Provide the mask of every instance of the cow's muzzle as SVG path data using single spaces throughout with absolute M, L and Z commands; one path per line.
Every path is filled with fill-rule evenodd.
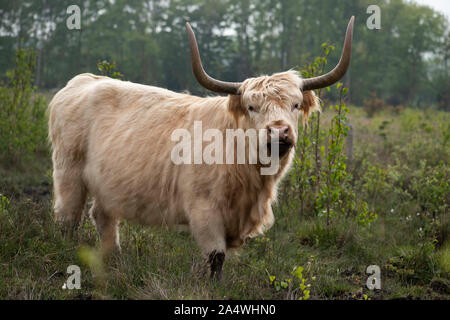
M 278 148 L 279 159 L 280 158 L 281 158 L 287 154 L 288 154 L 292 147 L 293 147 L 293 143 L 289 141 L 274 141 L 269 143 L 268 143 L 267 147 L 268 149 L 268 153 L 271 157 L 272 151 L 272 144 L 276 143 Z M 274 148 L 276 147 L 275 145 Z
M 272 145 L 276 144 L 278 145 L 273 147 L 278 147 L 278 153 L 280 158 L 288 154 L 291 149 L 294 145 L 289 126 L 269 126 L 267 129 L 268 141 L 268 145 L 267 145 L 269 153 L 271 156 Z

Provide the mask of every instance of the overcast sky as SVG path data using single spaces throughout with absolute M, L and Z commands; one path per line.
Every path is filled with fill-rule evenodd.
M 443 13 L 447 16 L 448 19 L 450 19 L 450 0 L 414 0 L 418 3 L 427 5 L 433 8 L 438 11 L 442 12 Z

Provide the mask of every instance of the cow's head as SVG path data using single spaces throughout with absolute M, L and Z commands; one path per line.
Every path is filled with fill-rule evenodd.
M 269 141 L 278 143 L 280 156 L 284 156 L 294 146 L 298 136 L 298 122 L 301 114 L 305 124 L 310 113 L 319 109 L 319 104 L 313 90 L 329 86 L 340 80 L 346 72 L 350 63 L 354 17 L 352 17 L 347 28 L 342 55 L 338 65 L 328 73 L 314 78 L 302 79 L 296 71 L 289 71 L 261 77 L 247 79 L 242 82 L 225 82 L 212 78 L 204 71 L 201 61 L 195 36 L 189 23 L 186 24 L 190 43 L 192 68 L 197 81 L 204 87 L 214 92 L 230 94 L 228 108 L 241 128 L 267 129 Z

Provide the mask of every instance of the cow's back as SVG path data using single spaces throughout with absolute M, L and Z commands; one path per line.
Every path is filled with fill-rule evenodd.
M 226 98 L 201 98 L 174 92 L 164 89 L 87 74 L 82 74 L 72 79 L 67 86 L 57 93 L 50 104 L 50 137 L 54 151 L 54 165 L 64 165 L 75 160 L 83 166 L 83 179 L 90 192 L 105 210 L 119 217 L 137 220 L 149 224 L 165 222 L 169 224 L 184 221 L 183 208 L 191 202 L 192 192 L 200 184 L 217 179 L 214 166 L 206 166 L 201 175 L 194 172 L 200 168 L 188 165 L 175 165 L 171 160 L 171 152 L 177 142 L 170 140 L 174 129 L 184 128 L 192 132 L 193 122 L 200 119 L 205 127 L 220 128 L 224 126 L 223 121 Z
M 49 136 L 52 143 L 54 168 L 63 168 L 67 166 L 83 167 L 83 180 L 89 191 L 105 209 L 121 217 L 141 220 L 142 222 L 155 223 L 162 218 L 171 220 L 170 216 L 179 215 L 180 205 L 169 200 L 170 196 L 176 194 L 180 168 L 172 163 L 170 155 L 175 142 L 171 141 L 171 134 L 175 129 L 186 127 L 191 112 L 193 101 L 201 101 L 203 98 L 196 98 L 164 89 L 127 82 L 89 74 L 81 74 L 70 80 L 66 86 L 55 95 L 50 104 Z M 156 212 L 164 217 L 155 217 L 151 212 Z

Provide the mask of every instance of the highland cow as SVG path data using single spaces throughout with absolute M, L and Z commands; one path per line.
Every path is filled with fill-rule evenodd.
M 241 83 L 225 82 L 211 78 L 203 69 L 194 33 L 187 23 L 194 76 L 205 89 L 228 96 L 198 97 L 151 86 L 142 85 L 89 74 L 79 74 L 55 95 L 50 104 L 49 135 L 53 151 L 54 209 L 57 221 L 72 227 L 79 224 L 88 194 L 94 199 L 89 213 L 101 237 L 102 251 L 107 252 L 120 248 L 118 228 L 121 219 L 133 220 L 146 225 L 187 225 L 205 257 L 212 277 L 220 277 L 225 255 L 228 250 L 241 247 L 245 240 L 261 233 L 272 225 L 274 221 L 271 205 L 277 196 L 277 186 L 291 164 L 298 135 L 298 123 L 301 116 L 306 123 L 309 114 L 320 108 L 313 90 L 329 86 L 340 80 L 346 72 L 350 64 L 353 21 L 353 16 L 348 26 L 341 58 L 337 66 L 328 73 L 314 78 L 302 79 L 296 71 L 290 71 L 247 79 Z M 175 164 L 171 159 L 171 153 L 176 143 L 170 138 L 174 130 L 181 128 L 193 132 L 194 121 L 201 121 L 204 129 L 213 128 L 224 132 L 228 129 L 267 129 L 269 144 L 277 143 L 280 166 L 274 175 L 262 175 L 259 170 L 263 164 Z

